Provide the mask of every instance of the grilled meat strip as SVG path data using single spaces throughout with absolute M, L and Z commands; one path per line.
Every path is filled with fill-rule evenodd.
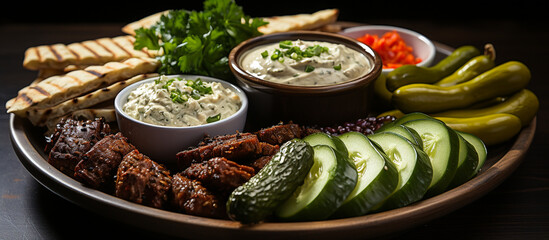
M 168 202 L 168 196 L 171 186 L 172 179 L 169 171 L 163 166 L 153 161 L 145 155 L 136 150 L 134 150 L 125 155 L 118 169 L 115 187 L 115 195 L 123 199 L 148 206 L 158 208 L 165 208 Z
M 75 178 L 93 188 L 98 189 L 111 185 L 111 188 L 119 165 L 126 154 L 135 149 L 133 145 L 128 142 L 127 138 L 123 136 L 119 131 L 118 133 L 109 135 L 97 142 L 82 158 L 82 159 L 75 168 Z
M 256 173 L 260 171 L 272 158 L 274 154 L 273 155 L 269 155 L 260 157 L 254 160 L 247 164 L 248 166 L 252 167 L 255 171 Z
M 68 118 L 60 120 L 52 136 L 47 139 L 46 148 L 46 152 L 49 152 L 48 161 L 51 165 L 58 169 L 65 174 L 74 178 L 74 170 L 83 155 L 87 152 L 99 141 L 107 135 L 110 134 L 110 126 L 101 118 L 93 120 L 79 120 L 72 118 Z
M 225 202 L 219 199 L 219 197 L 201 185 L 199 181 L 190 179 L 184 176 L 180 173 L 173 175 L 171 191 L 172 193 L 172 202 L 173 206 L 177 211 L 192 215 L 199 216 L 217 218 L 226 218 Z
M 291 123 L 286 124 L 281 124 L 277 125 L 267 128 L 262 129 L 255 133 L 260 141 L 268 143 L 274 145 L 280 145 L 289 140 L 296 138 L 303 138 L 303 130 L 301 126 L 297 124 Z
M 275 151 L 279 146 L 271 146 L 260 142 L 255 134 L 249 133 L 237 133 L 230 135 L 225 135 L 212 138 L 207 138 L 200 143 L 196 148 L 193 148 L 179 152 L 176 156 L 178 165 L 182 170 L 188 167 L 193 163 L 199 163 L 215 157 L 224 157 L 233 161 L 247 160 L 261 156 L 265 151 L 269 153 Z
M 252 167 L 241 165 L 222 157 L 216 157 L 201 163 L 195 163 L 183 171 L 183 175 L 191 179 L 199 181 L 208 189 L 227 197 L 234 189 L 248 181 L 255 174 L 255 170 Z

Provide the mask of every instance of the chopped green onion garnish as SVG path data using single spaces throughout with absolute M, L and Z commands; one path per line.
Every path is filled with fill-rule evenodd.
M 177 89 L 171 90 L 169 88 L 175 80 L 183 80 L 180 78 L 172 78 L 167 81 L 161 88 L 167 90 L 170 95 L 170 99 L 175 103 L 183 103 L 187 101 L 191 97 L 197 100 L 202 96 L 214 93 L 211 87 L 205 85 L 200 78 L 193 80 L 185 80 L 185 85 L 192 88 L 192 93 L 185 92 L 181 92 L 181 90 L 176 88 Z M 160 84 L 162 82 L 154 80 L 156 84 Z
M 306 65 L 305 68 L 305 72 L 310 72 L 314 71 L 315 68 L 314 67 L 310 65 Z
M 206 121 L 208 123 L 210 123 L 218 121 L 221 119 L 221 115 L 220 113 L 218 114 L 217 115 L 208 117 Z
M 276 49 L 271 56 L 271 60 L 278 60 L 286 56 L 298 61 L 305 57 L 310 57 L 319 56 L 323 53 L 327 53 L 329 51 L 328 47 L 324 47 L 317 44 L 313 46 L 307 47 L 303 52 L 299 46 L 293 46 L 293 42 L 290 40 L 286 40 L 279 42 L 279 47 L 282 49 Z M 268 57 L 268 52 L 264 50 L 261 54 L 263 58 Z
M 334 70 L 339 70 L 337 71 L 341 70 L 341 64 L 338 65 L 334 66 L 333 65 Z
M 292 41 L 288 40 L 284 40 L 286 41 L 282 41 L 279 43 L 279 47 L 282 48 L 287 49 L 291 48 L 293 44 L 292 45 Z

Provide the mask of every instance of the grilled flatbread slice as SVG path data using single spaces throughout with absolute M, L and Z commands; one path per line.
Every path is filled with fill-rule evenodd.
M 52 76 L 54 76 L 69 73 L 67 72 L 73 71 L 79 69 L 83 69 L 86 67 L 84 66 L 80 66 L 72 65 L 62 69 L 46 69 L 40 70 L 38 71 L 38 75 L 29 85 L 29 86 L 33 86 L 46 79 Z M 11 98 L 13 99 L 8 100 L 5 105 L 6 109 L 9 109 L 14 102 L 15 102 L 15 98 Z
M 156 73 L 144 74 L 140 74 L 128 79 L 117 82 L 107 87 L 99 89 L 90 93 L 77 97 L 71 99 L 54 106 L 46 108 L 36 108 L 32 107 L 27 110 L 27 117 L 34 126 L 44 126 L 48 120 L 54 119 L 75 111 L 93 106 L 114 99 L 119 92 L 126 87 L 141 80 L 158 76 L 158 74 Z
M 303 14 L 280 16 L 276 16 L 264 18 L 265 21 L 270 22 L 266 25 L 262 26 L 257 29 L 264 34 L 278 33 L 299 30 L 311 30 L 316 29 L 336 21 L 339 14 L 339 9 L 324 9 L 311 14 Z
M 160 20 L 160 17 L 164 14 L 168 13 L 171 10 L 167 10 L 153 14 L 134 22 L 128 24 L 124 26 L 123 25 L 122 32 L 123 32 L 130 35 L 135 36 L 135 29 L 142 28 L 140 27 L 148 28 L 153 25 Z
M 44 45 L 28 48 L 25 52 L 25 56 L 23 62 L 23 66 L 29 70 L 52 69 L 62 69 L 70 65 L 99 65 L 113 61 L 122 61 L 126 59 L 140 57 L 147 57 L 152 58 L 158 55 L 158 51 L 149 51 L 145 49 L 141 50 L 135 50 L 133 46 L 135 39 L 133 36 L 125 35 L 112 38 L 103 38 L 68 44 L 69 45 L 62 44 Z
M 264 17 L 264 20 L 270 22 L 267 25 L 259 27 L 258 30 L 264 34 L 268 34 L 298 30 L 313 30 L 334 22 L 337 20 L 339 13 L 339 9 L 325 9 L 309 14 L 301 14 L 281 16 Z M 159 21 L 161 16 L 170 10 L 166 10 L 146 17 L 140 20 L 125 25 L 122 29 L 123 32 L 131 35 L 135 35 L 135 29 L 142 27 L 147 28 Z
M 41 108 L 49 107 L 91 91 L 110 85 L 116 82 L 130 78 L 136 75 L 155 72 L 160 63 L 156 60 L 151 58 L 131 58 L 121 62 L 109 62 L 103 65 L 97 66 L 90 66 L 82 70 L 75 70 L 63 75 L 53 76 L 46 79 L 32 86 L 28 86 L 20 90 L 14 101 L 8 101 L 7 112 L 14 113 L 19 116 L 26 117 L 27 111 L 30 107 Z

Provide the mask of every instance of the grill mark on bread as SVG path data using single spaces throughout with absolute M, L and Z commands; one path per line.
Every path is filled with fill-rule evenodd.
M 98 59 L 100 58 L 100 55 L 95 51 L 91 48 L 85 44 L 81 44 L 83 47 L 89 51 Z
M 98 38 L 97 40 L 93 40 L 96 44 L 100 46 L 108 52 L 115 58 L 116 58 L 116 56 L 115 52 L 110 49 L 99 41 L 98 42 Z
M 78 78 L 74 76 L 70 75 L 67 74 L 66 76 L 71 78 L 73 80 L 79 84 L 80 84 L 84 83 Z
M 98 77 L 103 77 L 105 74 L 100 73 L 96 71 L 89 69 L 87 69 L 83 70 L 89 73 Z
M 50 93 L 45 90 L 42 88 L 38 86 L 34 85 L 35 86 L 29 86 L 30 89 L 33 89 L 46 96 L 50 96 Z
M 26 102 L 27 103 L 29 104 L 27 105 L 31 105 L 35 104 L 33 100 L 29 97 L 28 97 L 26 93 L 23 93 L 17 97 L 19 99 Z
M 38 48 L 39 47 L 35 48 L 34 49 L 36 54 L 38 59 L 40 60 L 38 61 L 42 61 L 43 58 Z
M 61 86 L 60 86 L 57 84 L 52 82 L 48 82 L 47 84 L 56 88 L 60 90 L 61 92 L 65 90 L 65 88 Z
M 125 50 L 131 57 L 138 57 L 135 53 L 135 49 L 133 48 L 135 40 L 135 38 L 131 36 L 124 36 L 126 37 L 113 38 L 113 41 L 121 46 L 121 48 Z M 147 49 L 142 49 L 141 51 L 137 51 L 144 53 L 147 57 L 154 58 L 155 56 L 152 52 L 145 50 Z M 118 41 L 122 42 L 122 44 L 121 45 Z
M 67 48 L 70 53 L 74 55 L 77 60 L 81 60 L 81 56 L 75 51 L 71 50 L 73 49 Z
M 64 58 L 55 50 L 53 45 L 49 45 L 48 48 L 55 57 L 57 61 L 62 61 Z
M 123 51 L 130 57 L 134 57 L 134 54 L 133 54 L 117 42 L 116 41 L 112 41 L 114 45 L 118 47 Z

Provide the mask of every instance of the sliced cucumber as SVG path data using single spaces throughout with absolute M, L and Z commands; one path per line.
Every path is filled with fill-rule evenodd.
M 397 187 L 399 180 L 398 172 L 395 166 L 379 146 L 367 138 L 364 134 L 357 132 L 348 132 L 337 137 L 343 141 L 348 150 L 350 160 L 355 164 L 358 174 L 358 178 L 356 186 L 346 199 L 341 207 L 336 211 L 332 217 L 337 218 L 360 216 L 370 212 L 372 208 L 386 199 Z
M 279 219 L 286 221 L 310 221 L 326 219 L 336 211 L 354 188 L 357 182 L 357 172 L 354 166 L 343 153 L 327 145 L 317 145 L 313 147 L 314 151 L 314 163 L 307 177 L 302 185 L 296 189 L 292 195 L 276 209 L 275 214 Z
M 395 165 L 399 174 L 399 183 L 394 191 L 383 203 L 376 207 L 376 211 L 380 210 L 384 210 L 402 207 L 422 199 L 428 188 L 432 179 L 433 174 L 429 158 L 419 147 L 400 135 L 390 132 L 382 132 L 367 136 L 379 145 Z
M 381 131 L 376 131 L 376 133 L 383 132 L 392 132 L 400 135 L 406 138 L 417 146 L 421 149 L 423 148 L 423 144 L 421 138 L 417 132 L 415 130 L 400 124 L 394 124 L 392 125 L 387 127 L 380 130 Z
M 478 137 L 472 134 L 459 131 L 455 131 L 474 147 L 477 153 L 478 157 L 478 163 L 473 174 L 474 175 L 478 174 L 478 173 L 484 164 L 485 161 L 487 157 L 487 148 L 483 141 Z
M 338 138 L 334 136 L 329 135 L 325 133 L 320 132 L 318 133 L 314 133 L 307 136 L 303 139 L 307 142 L 312 146 L 319 145 L 327 145 L 337 150 L 341 151 L 344 155 L 348 156 L 348 151 L 345 144 Z
M 455 175 L 452 181 L 449 186 L 451 188 L 458 186 L 464 183 L 474 176 L 476 167 L 478 164 L 478 155 L 474 146 L 467 141 L 458 133 L 459 141 L 459 153 L 458 164 Z
M 253 224 L 261 222 L 272 215 L 276 208 L 286 200 L 303 182 L 314 163 L 313 157 L 314 153 L 313 147 L 305 141 L 298 139 L 293 139 L 281 145 L 280 149 L 262 169 L 248 181 L 234 190 L 229 197 L 226 204 L 227 213 L 230 218 L 243 224 Z
M 423 151 L 429 156 L 433 170 L 433 178 L 426 194 L 426 196 L 433 196 L 441 193 L 446 190 L 455 175 L 459 159 L 459 138 L 456 132 L 447 126 L 441 121 L 432 118 L 430 119 L 418 119 L 407 121 L 402 124 L 415 130 L 416 130 L 422 139 L 423 145 Z

